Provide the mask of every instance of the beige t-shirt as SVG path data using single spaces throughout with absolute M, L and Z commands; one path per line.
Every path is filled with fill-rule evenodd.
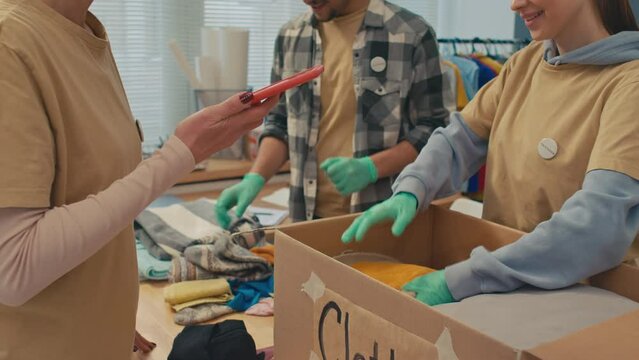
M 327 70 L 321 75 L 321 94 L 320 98 L 321 112 L 317 147 L 318 166 L 329 157 L 353 157 L 353 141 L 357 101 L 355 95 L 353 80 L 353 71 L 352 48 L 355 37 L 361 25 L 366 11 L 366 7 L 357 12 L 325 22 L 320 23 L 319 30 L 322 42 L 323 58 L 323 64 Z M 328 217 L 346 214 L 350 212 L 350 196 L 341 196 L 325 172 L 318 168 L 318 192 L 316 200 L 315 214 L 320 217 Z
M 543 60 L 543 43 L 534 43 L 512 57 L 498 77 L 482 88 L 475 98 L 461 111 L 464 119 L 475 133 L 489 142 L 483 217 L 489 220 L 528 232 L 559 210 L 566 200 L 581 188 L 586 172 L 596 169 L 612 170 L 639 179 L 639 103 L 636 98 L 639 93 L 639 60 L 622 64 L 605 66 L 570 64 L 554 66 Z M 547 160 L 539 155 L 538 145 L 543 138 L 553 139 L 558 146 L 556 156 Z
M 39 0 L 0 0 L 0 170 L 0 207 L 42 208 L 74 203 L 100 191 L 132 171 L 140 161 L 140 139 L 111 52 L 104 28 L 91 14 L 87 19 L 87 25 L 93 30 L 92 34 L 60 15 Z M 92 257 L 56 281 L 21 307 L 0 306 L 0 353 L 9 359 L 129 359 L 134 332 L 138 285 L 132 227 L 127 227 Z

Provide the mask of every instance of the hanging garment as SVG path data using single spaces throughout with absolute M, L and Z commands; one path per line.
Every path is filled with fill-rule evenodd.
M 475 55 L 474 58 L 482 62 L 482 63 L 490 68 L 496 73 L 494 74 L 498 74 L 500 73 L 503 66 L 502 64 L 488 56 L 484 55 Z
M 483 87 L 486 84 L 491 80 L 497 76 L 497 73 L 490 68 L 490 67 L 486 65 L 481 61 L 475 58 L 468 58 L 473 61 L 479 68 L 479 75 L 478 79 L 479 83 L 479 88 Z
M 457 65 L 449 61 L 443 61 L 444 65 L 453 70 L 455 79 L 455 86 L 454 84 L 456 94 L 455 103 L 456 108 L 451 111 L 457 111 L 462 109 L 468 104 L 469 100 L 466 92 L 464 86 L 464 82 L 460 71 Z
M 461 76 L 458 70 L 455 65 L 450 62 L 442 61 L 441 64 L 441 68 L 443 79 L 443 90 L 442 90 L 444 106 L 449 112 L 458 111 L 458 80 L 462 83 L 461 91 L 464 92 L 463 87 L 463 81 L 461 81 Z
M 476 94 L 479 88 L 479 68 L 476 63 L 469 59 L 464 57 L 458 56 L 453 56 L 446 59 L 453 63 L 457 66 L 461 74 L 465 91 L 467 96 L 468 100 L 472 100 L 472 99 Z

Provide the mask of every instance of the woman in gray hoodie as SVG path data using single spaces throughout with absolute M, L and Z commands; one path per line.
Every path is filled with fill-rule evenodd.
M 451 114 L 449 126 L 435 132 L 414 163 L 405 168 L 393 186 L 395 196 L 360 215 L 343 235 L 342 241 L 360 240 L 371 225 L 389 219 L 393 220 L 393 234 L 400 235 L 418 210 L 427 207 L 432 200 L 457 192 L 464 181 L 486 162 L 487 170 L 483 218 L 528 232 L 514 243 L 491 252 L 482 247 L 474 248 L 469 259 L 411 281 L 403 289 L 416 293 L 417 299 L 431 305 L 450 302 L 483 293 L 508 292 L 527 284 L 545 289 L 561 288 L 618 265 L 625 259 L 639 256 L 639 243 L 636 239 L 639 227 L 639 104 L 636 100 L 639 89 L 639 30 L 628 1 L 584 0 L 575 1 L 539 0 L 513 0 L 511 7 L 524 21 L 535 41 L 508 60 L 499 76 L 485 86 L 462 112 Z

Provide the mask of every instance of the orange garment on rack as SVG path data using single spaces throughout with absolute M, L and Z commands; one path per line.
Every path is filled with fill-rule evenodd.
M 466 94 L 465 90 L 462 76 L 460 71 L 458 67 L 453 63 L 449 61 L 445 60 L 443 62 L 454 70 L 456 78 L 457 96 L 457 109 L 460 111 L 468 104 L 469 100 Z
M 473 57 L 481 62 L 485 65 L 487 66 L 497 74 L 501 72 L 503 65 L 497 61 L 485 55 L 473 55 Z
M 358 262 L 350 266 L 369 276 L 398 290 L 400 290 L 407 283 L 415 278 L 436 271 L 433 269 L 419 265 L 387 262 Z

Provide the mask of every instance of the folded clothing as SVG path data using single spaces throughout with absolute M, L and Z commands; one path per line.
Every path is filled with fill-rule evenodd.
M 399 290 L 407 283 L 415 278 L 435 271 L 434 269 L 418 265 L 386 262 L 370 262 L 364 261 L 362 262 L 358 262 L 351 265 L 354 268 L 379 281 Z
M 269 264 L 273 265 L 275 260 L 274 245 L 264 245 L 266 246 L 255 247 L 251 248 L 250 251 L 260 257 L 267 261 Z
M 218 296 L 201 298 L 174 305 L 171 306 L 176 312 L 186 308 L 193 307 L 198 305 L 207 304 L 211 304 L 222 305 L 226 304 L 233 299 L 233 294 L 223 294 Z
M 486 294 L 469 297 L 460 302 L 439 305 L 432 308 L 517 349 L 530 349 L 543 343 L 552 341 L 579 330 L 638 309 L 639 303 L 633 301 L 609 291 L 594 287 L 579 284 L 568 288 L 550 291 L 529 287 L 525 287 L 510 293 L 500 294 Z
M 212 243 L 225 234 L 225 230 L 217 225 L 212 201 L 203 198 L 194 201 L 171 205 L 165 207 L 147 208 L 138 215 L 135 220 L 136 235 L 147 242 L 151 241 L 156 244 L 166 245 L 180 252 L 191 245 Z
M 187 326 L 196 324 L 215 319 L 221 316 L 232 313 L 235 311 L 227 305 L 223 305 L 211 303 L 207 303 L 184 308 L 177 311 L 174 317 L 174 322 L 179 325 Z
M 152 256 L 138 239 L 136 239 L 136 248 L 138 267 L 138 271 L 140 279 L 151 280 L 164 280 L 168 279 L 171 266 L 171 261 L 165 261 L 159 260 Z
M 231 280 L 251 281 L 264 279 L 271 275 L 273 270 L 270 264 L 262 258 L 254 254 L 246 248 L 237 243 L 238 236 L 232 237 L 222 237 L 212 244 L 191 246 L 185 249 L 183 257 L 173 259 L 170 276 L 170 281 L 177 282 L 191 280 L 207 279 L 220 277 Z
M 253 247 L 265 238 L 258 219 L 252 215 L 234 219 L 228 232 L 221 228 L 217 223 L 214 207 L 215 201 L 204 198 L 193 201 L 185 202 L 164 207 L 150 207 L 141 212 L 136 218 L 134 225 L 136 235 L 153 256 L 167 261 L 171 257 L 160 245 L 167 246 L 181 253 L 188 247 L 193 245 L 213 243 L 222 237 L 229 237 L 233 233 L 239 233 L 235 241 L 246 248 Z
M 172 350 L 167 360 L 257 360 L 258 358 L 255 344 L 253 339 L 247 331 L 243 322 L 239 320 L 227 320 L 217 324 L 194 326 L 186 326 L 178 335 L 174 341 Z
M 188 281 L 172 284 L 164 288 L 164 297 L 165 301 L 172 305 L 180 304 L 199 299 L 211 297 L 226 296 L 231 295 L 231 289 L 229 283 L 224 279 L 211 279 L 207 280 L 202 280 Z
M 235 280 L 230 282 L 230 283 L 234 297 L 227 305 L 237 311 L 244 311 L 248 309 L 252 306 L 258 303 L 261 298 L 273 296 L 274 288 L 274 277 L 271 276 L 266 279 L 258 281 L 254 281 L 244 282 Z
M 245 312 L 246 315 L 261 316 L 270 316 L 274 315 L 274 299 L 271 297 L 266 297 L 260 299 L 258 303 L 255 304 L 248 308 Z

